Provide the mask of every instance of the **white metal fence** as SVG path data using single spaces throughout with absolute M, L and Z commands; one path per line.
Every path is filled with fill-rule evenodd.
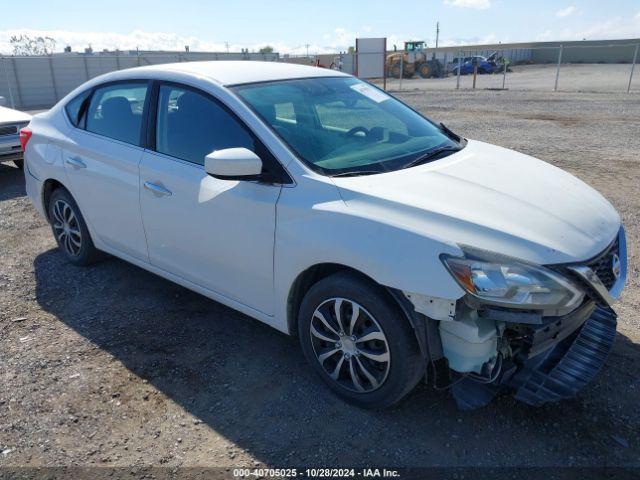
M 69 54 L 46 56 L 0 56 L 0 96 L 4 96 L 13 108 L 27 109 L 48 108 L 54 104 L 77 86 L 94 77 L 111 71 L 146 65 L 203 60 L 250 60 L 277 61 L 280 56 L 276 53 L 267 54 L 253 53 L 210 53 L 188 52 L 173 52 L 167 53 L 113 54 L 95 54 L 91 55 Z

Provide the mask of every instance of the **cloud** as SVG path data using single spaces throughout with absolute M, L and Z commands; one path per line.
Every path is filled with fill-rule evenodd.
M 363 29 L 364 33 L 351 31 L 342 27 L 338 27 L 331 32 L 323 35 L 324 43 L 324 47 L 331 48 L 334 50 L 344 50 L 350 46 L 355 45 L 355 39 L 359 37 L 371 36 L 371 29 Z
M 229 51 L 237 52 L 246 47 L 250 51 L 256 51 L 267 45 L 272 46 L 276 52 L 294 54 L 307 54 L 307 45 L 293 45 L 274 39 L 264 42 L 250 44 L 217 42 L 206 40 L 193 36 L 186 36 L 172 33 L 137 30 L 125 34 L 112 32 L 82 32 L 63 30 L 10 29 L 12 30 L 0 30 L 0 53 L 10 54 L 13 50 L 10 41 L 11 36 L 25 34 L 33 37 L 48 36 L 56 40 L 55 52 L 61 52 L 65 46 L 71 46 L 73 51 L 82 51 L 90 45 L 94 51 L 111 50 L 151 50 L 184 51 L 185 46 L 189 45 L 190 51 L 226 52 L 228 47 Z M 310 44 L 308 50 L 310 54 L 336 51 L 342 44 L 346 45 L 343 50 L 354 43 L 349 43 L 354 34 L 350 33 L 343 29 L 338 29 L 329 36 L 328 45 Z
M 385 36 L 365 25 L 358 31 L 352 31 L 343 27 L 338 27 L 323 36 L 321 42 L 306 44 L 292 44 L 275 39 L 253 44 L 215 42 L 192 36 L 185 36 L 171 33 L 136 30 L 129 33 L 101 32 L 83 32 L 64 30 L 46 30 L 22 29 L 0 30 L 0 53 L 11 54 L 13 50 L 10 41 L 11 36 L 27 35 L 32 37 L 45 36 L 54 38 L 56 42 L 55 52 L 61 52 L 65 46 L 70 46 L 74 52 L 81 52 L 90 45 L 96 53 L 103 50 L 146 50 L 183 51 L 188 44 L 190 51 L 227 52 L 227 46 L 230 52 L 237 52 L 245 48 L 255 52 L 267 45 L 272 46 L 276 52 L 282 54 L 299 55 L 325 53 L 334 53 L 347 50 L 351 46 L 355 46 L 355 38 L 366 37 Z M 390 50 L 395 45 L 402 49 L 405 40 L 425 40 L 430 47 L 434 46 L 436 38 L 426 38 L 422 36 L 425 32 L 399 32 L 387 33 L 387 45 Z M 484 43 L 496 43 L 499 39 L 492 33 L 484 37 L 440 38 L 440 46 L 448 46 Z M 500 38 L 504 42 L 510 39 Z
M 536 37 L 536 41 L 546 41 L 550 40 L 553 34 L 554 33 L 550 30 L 545 30 L 545 31 L 541 33 Z
M 587 25 L 583 28 L 567 28 L 557 31 L 553 31 L 547 30 L 538 36 L 537 40 L 599 40 L 622 39 L 628 39 L 637 38 L 637 34 L 640 29 L 640 14 L 632 18 L 620 16 L 601 20 Z
M 479 10 L 488 9 L 492 6 L 490 0 L 444 0 L 444 5 L 451 6 L 463 8 L 477 9 Z
M 96 52 L 104 49 L 113 50 L 117 49 L 124 50 L 134 50 L 138 48 L 142 50 L 183 50 L 187 44 L 192 51 L 204 50 L 217 51 L 227 51 L 224 43 L 207 42 L 192 36 L 183 36 L 171 33 L 153 32 L 148 32 L 140 30 L 135 30 L 127 34 L 108 32 L 81 32 L 62 30 L 47 30 L 15 29 L 11 30 L 0 31 L 0 52 L 11 52 L 10 37 L 14 35 L 43 36 L 48 36 L 56 39 L 56 51 L 61 51 L 66 45 L 71 46 L 74 51 L 82 51 L 90 45 Z
M 566 17 L 571 15 L 577 12 L 577 8 L 572 5 L 557 11 L 556 14 L 557 17 Z
M 91 46 L 95 52 L 105 50 L 150 50 L 183 51 L 188 44 L 190 51 L 226 52 L 227 48 L 232 52 L 238 52 L 242 49 L 256 51 L 267 45 L 272 46 L 276 52 L 283 54 L 298 55 L 326 53 L 334 53 L 347 50 L 351 46 L 355 46 L 355 39 L 359 37 L 384 36 L 376 33 L 371 26 L 365 25 L 358 31 L 354 31 L 341 27 L 336 28 L 323 36 L 321 42 L 305 44 L 291 44 L 275 38 L 267 41 L 256 43 L 226 43 L 207 40 L 193 36 L 186 36 L 172 33 L 135 30 L 129 33 L 101 32 L 83 32 L 63 30 L 46 30 L 22 29 L 0 30 L 0 53 L 10 54 L 13 50 L 10 41 L 11 36 L 24 34 L 32 37 L 47 36 L 56 39 L 55 52 L 61 52 L 65 46 L 71 46 L 73 51 L 82 52 L 86 47 Z M 405 40 L 418 37 L 400 35 L 397 37 Z

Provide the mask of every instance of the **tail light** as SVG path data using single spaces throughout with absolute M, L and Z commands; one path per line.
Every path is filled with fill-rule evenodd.
M 30 128 L 26 127 L 20 130 L 20 134 L 19 135 L 22 151 L 24 152 L 26 149 L 27 144 L 31 137 L 33 132 Z

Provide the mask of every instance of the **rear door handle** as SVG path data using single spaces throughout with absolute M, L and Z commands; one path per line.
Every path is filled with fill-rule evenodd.
M 171 196 L 172 192 L 162 185 L 150 182 L 144 182 L 144 188 L 159 196 Z
M 66 163 L 72 166 L 77 169 L 81 169 L 86 168 L 86 164 L 84 162 L 80 157 L 74 157 L 69 157 L 66 159 Z

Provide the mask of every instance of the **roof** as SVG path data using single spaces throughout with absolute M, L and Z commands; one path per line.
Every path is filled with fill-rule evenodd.
M 279 62 L 270 62 L 238 60 L 236 61 L 216 61 L 184 62 L 158 65 L 141 67 L 127 70 L 130 72 L 142 70 L 149 71 L 172 71 L 192 74 L 207 77 L 223 85 L 230 85 L 299 78 L 349 76 L 341 72 L 334 70 L 310 66 Z

